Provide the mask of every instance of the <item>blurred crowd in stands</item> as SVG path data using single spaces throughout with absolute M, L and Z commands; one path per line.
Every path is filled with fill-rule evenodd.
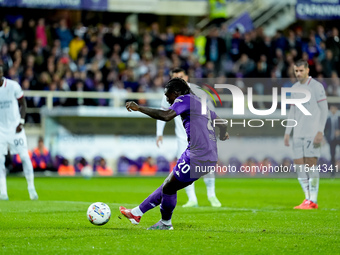
M 252 85 L 256 94 L 263 95 L 272 93 L 272 86 L 290 87 L 295 81 L 293 66 L 295 60 L 302 59 L 309 61 L 310 75 L 320 81 L 324 86 L 328 96 L 340 96 L 340 41 L 338 28 L 324 27 L 320 25 L 309 31 L 299 27 L 278 32 L 272 37 L 265 35 L 261 27 L 248 32 L 237 29 L 230 31 L 226 24 L 201 31 L 185 27 L 170 26 L 162 30 L 157 22 L 153 23 L 148 27 L 140 29 L 138 33 L 134 32 L 129 23 L 98 24 L 87 27 L 80 23 L 72 27 L 64 18 L 57 23 L 47 22 L 44 18 L 28 19 L 19 16 L 14 19 L 0 17 L 0 64 L 4 66 L 5 77 L 18 81 L 24 90 L 69 91 L 106 91 L 118 95 L 126 96 L 130 92 L 150 92 L 163 93 L 164 84 L 169 78 L 169 71 L 177 66 L 186 70 L 190 78 L 205 78 L 224 83 L 231 79 L 243 90 Z M 99 156 L 91 160 L 91 165 L 85 158 L 67 159 L 57 155 L 53 160 L 40 139 L 37 148 L 30 152 L 35 171 L 53 170 L 58 171 L 60 175 L 75 175 L 78 171 L 90 175 L 94 171 L 101 175 L 113 175 L 113 170 L 107 166 L 105 159 Z M 117 173 L 153 175 L 159 172 L 168 172 L 176 161 L 168 162 L 164 157 L 131 159 L 122 156 L 117 162 Z M 53 98 L 53 106 L 77 106 L 82 105 L 105 106 L 112 105 L 112 100 L 75 98 L 69 99 Z M 44 98 L 34 97 L 26 97 L 28 107 L 38 108 L 46 103 Z M 225 164 L 234 164 L 238 166 L 261 164 L 252 158 L 243 163 L 233 157 Z M 292 159 L 285 159 L 279 163 L 271 159 L 263 159 L 269 164 L 287 164 Z M 248 84 L 245 78 L 268 78 L 253 84 Z M 20 165 L 20 158 L 14 157 L 10 163 L 14 169 Z M 139 105 L 152 104 L 146 100 L 139 99 Z M 159 106 L 161 102 L 154 102 L 154 106 Z M 34 118 L 28 121 L 37 122 Z
M 5 76 L 18 81 L 25 90 L 74 91 L 109 91 L 118 95 L 130 92 L 163 92 L 164 83 L 168 80 L 170 70 L 175 67 L 181 67 L 187 71 L 190 78 L 215 78 L 222 82 L 231 77 L 239 79 L 237 83 L 241 88 L 247 86 L 240 79 L 250 77 L 269 78 L 273 79 L 288 78 L 282 86 L 290 86 L 295 82 L 293 68 L 294 61 L 301 58 L 307 60 L 310 66 L 310 75 L 322 82 L 329 96 L 340 96 L 339 74 L 340 70 L 340 44 L 338 27 L 326 28 L 320 25 L 309 31 L 298 28 L 284 32 L 278 31 L 274 37 L 267 37 L 260 28 L 245 33 L 237 29 L 229 31 L 227 25 L 223 24 L 219 27 L 211 27 L 204 32 L 186 27 L 178 28 L 169 26 L 164 31 L 159 29 L 159 23 L 152 23 L 147 29 L 140 29 L 138 34 L 133 32 L 129 23 L 101 24 L 86 27 L 80 23 L 72 28 L 64 18 L 58 23 L 49 23 L 43 18 L 29 20 L 20 16 L 15 19 L 0 19 L 0 63 L 5 67 Z M 110 106 L 110 101 L 106 99 L 64 99 L 54 98 L 53 104 L 66 106 L 89 105 Z M 255 86 L 255 94 L 271 94 L 271 85 L 261 84 Z M 40 98 L 27 98 L 29 107 L 40 107 L 46 103 Z M 140 104 L 147 104 L 146 100 L 140 100 Z

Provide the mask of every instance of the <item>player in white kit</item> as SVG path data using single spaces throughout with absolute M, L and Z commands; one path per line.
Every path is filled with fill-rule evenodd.
M 26 108 L 26 103 L 23 92 L 19 84 L 14 81 L 3 77 L 3 67 L 0 65 L 0 200 L 8 200 L 6 179 L 5 158 L 9 147 L 11 154 L 19 154 L 22 162 L 24 174 L 28 184 L 29 195 L 31 200 L 37 200 L 38 196 L 34 184 L 34 178 L 33 167 L 28 152 L 26 135 L 23 126 L 25 122 Z M 19 109 L 18 102 L 20 106 L 20 111 Z
M 320 169 L 317 165 L 317 161 L 320 156 L 321 150 L 321 143 L 323 139 L 323 134 L 328 114 L 328 106 L 325 91 L 323 85 L 308 75 L 309 73 L 308 62 L 301 60 L 299 60 L 294 67 L 295 74 L 298 82 L 293 85 L 293 88 L 302 88 L 309 91 L 311 94 L 311 99 L 302 105 L 312 114 L 310 115 L 306 115 L 294 105 L 291 106 L 288 118 L 296 120 L 297 124 L 294 128 L 290 127 L 286 128 L 284 139 L 284 144 L 289 147 L 289 140 L 292 129 L 294 129 L 293 136 L 293 148 L 295 169 L 298 174 L 298 179 L 305 194 L 305 200 L 293 209 L 318 209 L 317 199 L 319 186 L 319 173 Z M 304 96 L 302 93 L 292 93 L 292 98 L 300 98 Z
M 175 132 L 177 139 L 177 158 L 179 158 L 186 149 L 188 145 L 186 133 L 182 123 L 181 116 L 174 117 L 175 125 Z M 214 174 L 208 174 L 204 176 L 204 181 L 206 185 L 208 199 L 213 207 L 221 207 L 221 203 L 217 198 L 215 192 L 215 178 Z M 197 207 L 198 205 L 197 196 L 196 198 L 194 183 L 185 188 L 186 193 L 188 197 L 188 202 L 182 206 L 184 207 Z M 156 141 L 158 148 L 163 141 L 163 133 L 166 122 L 157 119 L 157 141 Z M 170 74 L 171 78 L 181 78 L 187 82 L 188 82 L 188 77 L 184 70 L 180 68 L 174 68 Z M 199 97 L 201 97 L 200 95 L 205 92 L 200 89 L 198 85 L 188 83 L 193 92 Z M 170 106 L 166 99 L 165 94 L 162 99 L 161 106 L 161 110 L 167 110 Z M 209 108 L 214 111 L 215 109 L 212 103 L 208 99 L 207 104 Z

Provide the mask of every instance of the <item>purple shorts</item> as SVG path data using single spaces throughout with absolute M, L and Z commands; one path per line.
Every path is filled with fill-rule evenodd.
M 215 167 L 217 162 L 215 161 L 203 161 L 196 159 L 190 159 L 190 156 L 188 156 L 190 152 L 187 149 L 181 156 L 173 170 L 174 175 L 176 179 L 182 182 L 190 182 L 195 181 L 204 175 L 209 173 L 211 168 Z

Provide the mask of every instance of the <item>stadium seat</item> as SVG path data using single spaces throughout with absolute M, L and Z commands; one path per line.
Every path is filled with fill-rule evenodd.
M 22 165 L 21 159 L 20 158 L 18 154 L 14 155 L 12 157 L 12 163 L 14 168 L 19 167 L 23 166 Z
M 139 156 L 135 162 L 136 162 L 136 165 L 138 169 L 138 172 L 140 170 L 144 162 L 146 161 L 147 157 L 141 156 L 140 157 Z
M 120 174 L 128 174 L 129 167 L 130 165 L 129 160 L 125 157 L 121 156 L 123 157 L 120 157 L 117 163 L 117 172 Z
M 169 166 L 169 161 L 163 156 L 159 156 L 156 158 L 156 162 L 158 170 L 157 172 L 160 173 L 168 173 L 170 169 Z
M 96 156 L 93 160 L 93 171 L 95 171 L 97 175 L 104 176 L 112 176 L 113 174 L 113 169 L 108 166 L 106 161 L 103 157 L 99 156 Z
M 294 164 L 294 163 L 293 159 L 289 157 L 284 157 L 282 160 L 280 165 L 281 165 L 286 168 L 288 167 L 290 170 L 290 172 L 294 172 L 294 169 L 290 167 Z
M 65 158 L 61 155 L 56 155 L 54 159 L 54 166 L 57 170 L 62 163 L 64 159 Z
M 87 160 L 83 157 L 81 156 L 77 156 L 74 160 L 74 165 L 73 163 L 76 173 L 80 173 L 82 168 L 87 165 L 88 165 L 88 164 Z
M 273 167 L 275 167 L 279 165 L 279 164 L 273 157 L 269 156 L 270 157 L 267 157 Z
M 143 162 L 141 169 L 139 171 L 140 175 L 145 176 L 151 176 L 155 175 L 158 171 L 158 167 L 157 164 L 153 158 L 149 156 Z M 137 160 L 143 160 L 142 156 L 141 158 Z
M 254 157 L 250 157 L 246 160 L 251 162 L 253 162 L 251 163 L 258 164 L 259 163 L 257 159 Z
M 146 158 L 144 157 L 140 157 L 136 160 L 133 160 L 127 157 L 123 156 L 121 156 L 118 161 L 117 167 L 118 171 L 118 173 L 127 174 L 133 174 L 139 171 L 140 171 L 141 168 Z
M 318 160 L 317 165 L 321 167 L 320 173 L 326 173 L 331 171 L 329 171 L 331 166 L 331 161 L 326 159 L 325 157 L 320 157 Z M 333 165 L 333 171 L 335 170 Z
M 285 161 L 288 163 L 289 162 L 291 164 L 295 163 L 294 162 L 292 158 L 288 157 L 284 157 L 282 160 L 282 162 L 286 162 Z
M 236 167 L 237 171 L 239 171 L 241 166 L 242 166 L 242 163 L 238 158 L 234 157 L 230 157 L 228 164 L 232 167 Z
M 96 167 L 100 164 L 100 160 L 103 158 L 100 156 L 95 156 L 93 160 L 93 171 L 96 171 Z

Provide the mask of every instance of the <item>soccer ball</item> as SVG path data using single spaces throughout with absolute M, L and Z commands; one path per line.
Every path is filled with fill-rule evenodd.
M 100 202 L 97 202 L 90 205 L 87 211 L 87 215 L 88 219 L 92 224 L 97 225 L 103 225 L 107 223 L 110 219 L 111 215 L 111 211 L 108 205 L 104 203 Z

